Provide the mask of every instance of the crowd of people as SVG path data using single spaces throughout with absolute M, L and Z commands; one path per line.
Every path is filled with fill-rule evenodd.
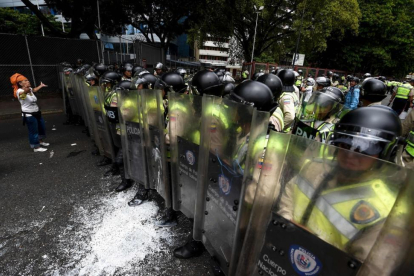
M 399 118 L 400 113 L 412 107 L 414 78 L 400 82 L 388 80 L 384 77 L 373 77 L 369 74 L 365 74 L 362 80 L 354 76 L 343 76 L 330 72 L 325 76 L 314 78 L 310 75 L 304 76 L 301 70 L 295 71 L 291 69 L 271 68 L 270 73 L 256 72 L 249 80 L 249 74 L 242 72 L 242 83 L 236 83 L 231 74 L 224 69 L 207 68 L 191 74 L 183 68 L 169 70 L 161 63 L 155 64 L 153 72 L 131 63 L 125 63 L 118 67 L 101 64 L 90 65 L 79 62 L 76 67 L 63 63 L 65 76 L 75 74 L 83 76 L 84 81 L 88 87 L 99 86 L 103 92 L 105 114 L 111 143 L 115 153 L 112 157 L 99 153 L 104 156 L 97 166 L 111 166 L 106 175 L 121 175 L 122 182 L 116 189 L 117 193 L 131 187 L 134 181 L 126 174 L 121 139 L 121 130 L 119 116 L 122 116 L 118 106 L 119 91 L 149 89 L 162 91 L 165 128 L 165 142 L 169 144 L 171 110 L 178 107 L 169 106 L 168 97 L 170 93 L 198 96 L 210 95 L 240 104 L 250 106 L 269 115 L 269 131 L 297 135 L 372 158 L 393 162 L 406 167 L 411 167 L 414 159 L 414 114 L 412 110 L 402 124 Z M 29 128 L 31 146 L 37 151 L 48 144 L 44 142 L 44 123 L 42 117 L 36 115 L 36 98 L 33 93 L 39 90 L 44 84 L 32 89 L 26 78 L 20 75 L 11 77 L 16 93 L 22 105 L 23 117 Z M 288 197 L 282 199 L 281 215 L 314 233 L 321 231 L 316 224 L 313 209 L 317 209 L 315 195 L 300 195 L 309 202 L 305 214 L 308 219 L 298 221 L 293 207 L 295 190 L 287 190 Z M 188 258 L 199 256 L 203 251 L 203 241 L 195 238 L 173 252 L 177 258 Z M 154 191 L 140 184 L 137 193 L 128 204 L 132 206 L 138 206 L 149 199 Z M 176 214 L 171 205 L 166 207 L 158 226 L 163 227 L 170 227 L 177 224 Z M 226 119 L 217 114 L 214 123 L 214 131 L 212 135 L 216 135 L 216 129 L 227 128 L 229 123 Z M 366 226 L 371 226 L 387 217 L 392 207 L 388 206 L 374 219 L 370 219 Z M 239 156 L 250 151 L 241 149 L 234 155 L 237 160 L 237 173 L 243 174 L 245 164 L 240 164 L 239 160 L 245 160 Z M 82 123 L 82 118 L 71 113 L 68 105 L 68 123 Z M 343 250 L 352 240 L 338 242 L 325 239 L 325 241 Z M 392 108 L 380 103 L 391 93 Z M 365 226 L 362 221 L 357 221 L 359 231 L 363 232 Z M 322 219 L 318 217 L 319 223 L 329 224 L 329 217 Z M 219 143 L 230 142 L 227 138 L 218 136 Z M 333 224 L 327 231 L 342 231 Z M 200 146 L 200 130 L 195 143 Z M 362 170 L 371 170 L 372 162 Z M 363 260 L 369 252 L 360 253 Z M 263 145 L 260 152 L 266 152 L 266 145 Z M 360 170 L 364 166 L 361 161 L 360 166 L 354 170 Z M 219 161 L 232 164 L 232 160 Z M 66 87 L 70 88 L 70 80 Z M 67 91 L 68 98 L 71 92 Z

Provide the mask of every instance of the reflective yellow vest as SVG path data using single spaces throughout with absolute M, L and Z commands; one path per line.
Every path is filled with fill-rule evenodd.
M 323 191 L 315 203 L 308 221 L 303 225 L 309 229 L 317 236 L 327 242 L 342 250 L 346 248 L 347 243 L 358 235 L 360 231 L 379 222 L 388 216 L 396 200 L 397 193 L 392 192 L 382 180 L 378 179 L 363 183 L 330 189 Z M 295 222 L 301 223 L 302 219 L 315 192 L 315 188 L 305 179 L 299 176 L 294 187 L 294 209 L 293 218 Z
M 412 155 L 410 156 L 414 157 L 414 131 L 410 131 L 409 136 L 408 134 L 407 141 L 406 139 L 407 144 L 405 148 L 405 149 L 409 155 Z
M 409 84 L 407 83 L 398 87 L 395 98 L 406 99 L 408 99 L 410 91 L 414 88 Z

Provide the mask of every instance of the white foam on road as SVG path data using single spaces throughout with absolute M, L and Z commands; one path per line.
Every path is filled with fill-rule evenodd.
M 170 229 L 160 228 L 155 227 L 154 223 L 158 208 L 153 202 L 145 203 L 137 207 L 130 207 L 126 204 L 134 195 L 135 191 L 130 191 L 126 193 L 112 194 L 104 198 L 94 199 L 87 205 L 75 207 L 72 219 L 74 225 L 68 225 L 60 237 L 58 253 L 64 255 L 65 264 L 56 264 L 49 266 L 48 275 L 103 275 L 124 274 L 132 271 L 136 273 L 141 271 L 137 263 L 167 250 L 168 245 L 173 244 L 173 236 Z

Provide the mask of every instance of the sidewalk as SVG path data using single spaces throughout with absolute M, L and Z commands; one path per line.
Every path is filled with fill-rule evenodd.
M 42 94 L 40 93 L 36 95 L 38 99 L 38 104 L 41 109 L 42 114 L 59 113 L 63 112 L 64 110 L 63 100 L 60 94 Z M 18 100 L 12 96 L 4 96 L 0 97 L 0 119 L 4 119 L 15 118 L 21 116 L 21 106 Z

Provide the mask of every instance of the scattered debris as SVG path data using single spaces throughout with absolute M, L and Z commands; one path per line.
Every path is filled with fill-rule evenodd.
M 52 131 L 56 130 L 55 124 L 54 126 L 53 124 Z
M 78 144 L 74 143 L 72 144 L 70 145 L 72 146 L 76 146 Z
M 45 206 L 44 205 L 40 211 L 41 212 L 44 210 Z
M 53 149 L 50 153 L 50 158 L 52 158 L 54 154 L 54 153 Z

